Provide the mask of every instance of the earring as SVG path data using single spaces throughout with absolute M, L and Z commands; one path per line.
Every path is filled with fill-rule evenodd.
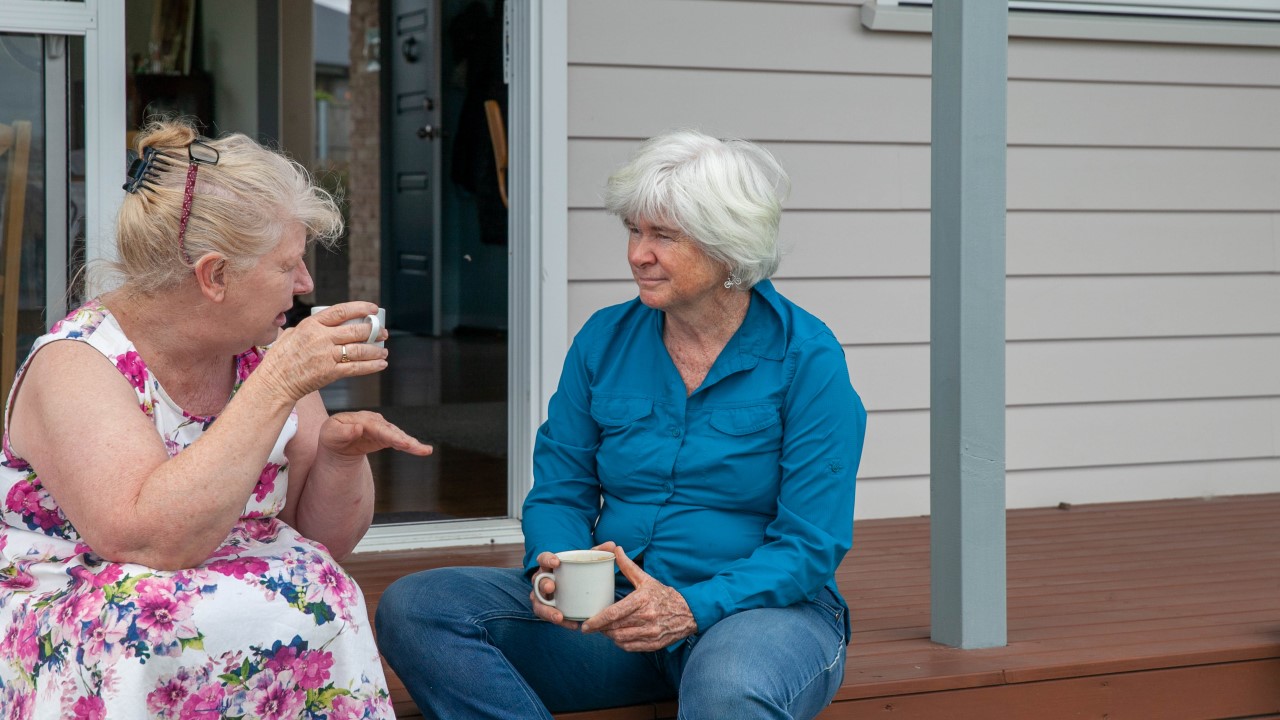
M 730 289 L 736 286 L 741 284 L 742 280 L 734 274 L 730 273 L 724 284 L 724 289 Z

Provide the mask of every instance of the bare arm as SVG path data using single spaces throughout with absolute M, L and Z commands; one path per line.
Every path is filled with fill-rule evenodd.
M 118 371 L 94 348 L 75 341 L 57 341 L 42 348 L 31 361 L 15 399 L 10 425 L 12 446 L 33 468 L 72 524 L 95 552 L 112 561 L 134 562 L 161 569 L 193 567 L 209 557 L 237 521 L 287 417 L 298 399 L 339 377 L 366 374 L 385 368 L 385 351 L 367 345 L 355 362 L 338 364 L 341 343 L 364 339 L 359 326 L 331 327 L 313 322 L 285 333 L 203 436 L 173 458 L 169 458 L 153 423 L 139 410 L 136 396 Z M 366 311 L 363 303 L 351 303 L 351 316 Z
M 337 560 L 350 553 L 371 525 L 374 507 L 374 486 L 367 453 L 390 448 L 418 455 L 430 455 L 432 449 L 402 431 L 374 412 L 342 413 L 329 417 L 318 393 L 313 393 L 298 403 L 299 431 L 286 451 L 290 459 L 289 497 L 287 506 L 281 517 L 306 537 L 323 543 Z

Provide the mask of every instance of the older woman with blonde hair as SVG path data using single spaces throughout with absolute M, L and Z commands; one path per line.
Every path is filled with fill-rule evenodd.
M 304 259 L 309 242 L 333 242 L 342 224 L 332 197 L 312 185 L 302 167 L 240 135 L 205 140 L 183 122 L 153 123 L 140 137 L 118 222 L 117 288 L 80 306 L 35 342 L 7 400 L 0 489 L 0 701 L 7 718 L 394 717 L 361 592 L 336 561 L 351 552 L 371 523 L 374 491 L 367 454 L 387 447 L 423 456 L 432 450 L 371 412 L 328 414 L 317 391 L 334 380 L 379 372 L 387 366 L 387 350 L 367 342 L 370 326 L 342 324 L 376 311 L 374 303 L 349 301 L 283 330 L 294 296 L 313 290 Z
M 848 630 L 846 607 L 833 573 L 851 546 L 855 476 L 862 450 L 866 413 L 850 382 L 842 347 L 824 323 L 780 295 L 768 279 L 779 266 L 778 227 L 789 178 L 769 152 L 753 143 L 682 131 L 649 139 L 607 182 L 604 206 L 622 220 L 627 235 L 626 254 L 639 297 L 596 312 L 575 337 L 534 449 L 534 485 L 522 508 L 526 555 L 523 569 L 447 568 L 401 578 L 382 595 L 377 618 L 383 652 L 428 718 L 549 718 L 552 713 L 679 698 L 679 718 L 811 718 L 828 704 L 842 681 Z M 560 565 L 556 552 L 589 548 L 612 550 L 619 568 L 617 602 L 579 623 L 532 594 L 531 577 Z M 554 595 L 554 581 L 542 578 L 542 596 Z

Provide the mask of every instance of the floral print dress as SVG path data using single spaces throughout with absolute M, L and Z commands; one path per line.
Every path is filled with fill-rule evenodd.
M 170 571 L 102 560 L 83 542 L 31 467 L 10 449 L 7 428 L 0 445 L 0 660 L 0 718 L 102 719 L 311 718 L 328 720 L 394 717 L 361 591 L 321 545 L 304 538 L 277 517 L 285 503 L 289 470 L 283 449 L 298 427 L 296 414 L 286 423 L 240 519 L 218 550 L 198 568 Z M 186 414 L 168 398 L 107 309 L 95 300 L 75 311 L 37 341 L 31 354 L 50 341 L 84 341 L 105 355 L 135 389 L 141 411 L 153 420 L 171 457 L 198 439 L 215 419 Z M 237 357 L 237 389 L 262 358 L 262 350 L 254 347 Z

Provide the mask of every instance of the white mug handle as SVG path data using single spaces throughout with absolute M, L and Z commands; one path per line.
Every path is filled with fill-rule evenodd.
M 368 317 L 371 323 L 371 331 L 366 343 L 374 343 L 377 339 L 382 329 L 380 320 L 377 314 L 370 314 Z
M 546 578 L 554 580 L 554 573 L 544 571 L 534 575 L 533 582 L 534 592 L 538 600 L 544 604 L 554 607 L 556 606 L 554 598 L 548 598 L 543 595 L 540 588 L 540 579 Z

